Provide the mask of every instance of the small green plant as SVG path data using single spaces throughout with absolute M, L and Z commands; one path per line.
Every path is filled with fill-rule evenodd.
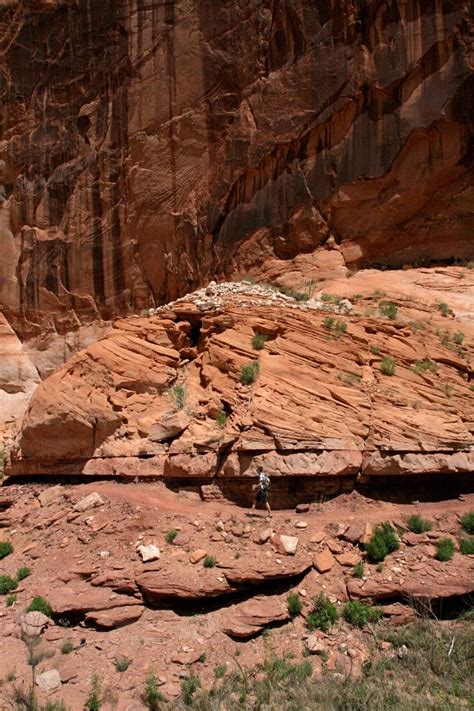
M 461 525 L 469 534 L 474 534 L 474 511 L 471 511 L 462 516 L 460 520 Z
M 51 606 L 47 600 L 41 596 L 35 596 L 30 604 L 27 609 L 27 612 L 36 611 L 42 612 L 44 614 L 49 617 L 53 616 L 52 615 L 52 610 Z
M 396 320 L 398 311 L 396 305 L 391 302 L 381 301 L 379 304 L 379 310 L 381 315 L 386 317 L 392 320 Z
M 254 334 L 252 341 L 252 346 L 254 350 L 261 350 L 265 347 L 264 346 L 268 339 L 268 336 L 264 334 L 258 332 Z
M 334 317 L 330 316 L 326 316 L 323 321 L 323 324 L 326 329 L 331 330 L 333 329 L 335 321 Z
M 87 711 L 99 711 L 102 705 L 101 692 L 101 686 L 99 678 L 97 674 L 93 674 L 91 682 L 91 688 L 88 695 L 85 703 L 85 707 Z
M 211 568 L 215 567 L 216 563 L 216 559 L 212 556 L 210 555 L 206 555 L 204 559 L 203 564 L 205 568 Z
M 380 348 L 377 346 L 370 346 L 370 352 L 374 355 L 379 355 L 380 351 Z
M 420 534 L 426 532 L 432 528 L 431 523 L 417 514 L 414 514 L 408 518 L 407 523 L 410 531 L 414 533 Z
M 386 296 L 386 292 L 381 290 L 375 290 L 372 295 L 372 298 L 375 300 L 382 298 L 385 296 Z
M 435 363 L 429 359 L 424 359 L 423 361 L 415 360 L 413 367 L 416 373 L 424 373 L 428 371 L 435 373 L 437 372 L 437 368 Z
M 31 572 L 29 568 L 25 566 L 24 567 L 20 567 L 17 571 L 16 576 L 17 581 L 19 582 L 25 579 L 29 576 Z
M 61 649 L 61 653 L 65 655 L 70 654 L 73 650 L 74 648 L 71 640 L 69 639 L 65 639 L 62 644 Z
M 459 540 L 460 552 L 464 555 L 474 555 L 474 538 L 463 538 Z
M 451 560 L 454 554 L 455 548 L 453 540 L 449 538 L 444 538 L 437 541 L 436 546 L 437 550 L 435 556 L 437 560 L 444 562 Z
M 444 392 L 446 396 L 446 397 L 450 398 L 454 390 L 454 386 L 451 384 L 446 382 L 442 384 L 443 393 Z
M 448 316 L 451 312 L 449 307 L 447 303 L 443 302 L 441 302 L 437 304 L 438 311 L 439 310 L 443 317 L 444 317 Z
M 200 679 L 196 676 L 193 675 L 186 679 L 181 682 L 181 694 L 182 700 L 185 706 L 190 706 L 193 701 L 193 696 L 197 689 L 201 687 Z
M 219 679 L 224 677 L 227 669 L 225 665 L 219 665 L 214 668 L 214 675 L 216 679 Z
M 368 556 L 371 562 L 376 563 L 383 561 L 388 554 L 398 549 L 399 547 L 399 541 L 393 528 L 387 521 L 380 526 L 377 526 L 366 546 Z
M 380 363 L 380 369 L 382 373 L 389 376 L 393 376 L 395 372 L 396 366 L 394 359 L 389 356 L 384 356 Z
M 217 422 L 221 427 L 225 427 L 227 423 L 228 416 L 226 412 L 223 410 L 221 410 L 216 414 L 215 418 Z
M 340 335 L 346 332 L 347 330 L 347 323 L 344 321 L 340 320 L 336 320 L 335 327 L 334 331 L 335 330 L 336 334 Z
M 115 665 L 116 671 L 120 672 L 121 673 L 125 672 L 129 667 L 132 661 L 130 658 L 123 656 L 124 657 L 119 657 L 116 661 Z
M 13 593 L 6 596 L 5 603 L 7 607 L 9 607 L 15 604 L 17 600 L 17 594 L 15 593 Z
M 9 576 L 5 575 L 0 575 L 0 595 L 5 595 L 11 592 L 16 589 L 17 585 L 17 581 Z
M 453 340 L 456 345 L 462 345 L 464 340 L 464 333 L 460 331 L 458 331 L 453 334 Z
M 304 292 L 297 291 L 291 287 L 289 287 L 282 285 L 284 286 L 278 286 L 276 287 L 279 292 L 296 300 L 297 301 L 307 301 L 309 298 L 309 294 Z
M 0 559 L 2 559 L 9 555 L 14 552 L 13 551 L 13 545 L 9 542 L 0 541 Z
M 296 592 L 293 591 L 288 594 L 287 603 L 288 611 L 291 617 L 295 617 L 299 615 L 302 611 L 303 605 L 300 595 Z
M 353 576 L 356 578 L 360 579 L 364 577 L 364 565 L 362 561 L 361 561 L 355 565 L 352 571 Z
M 150 711 L 159 711 L 161 702 L 162 703 L 166 700 L 160 691 L 159 691 L 157 678 L 154 672 L 150 672 L 146 678 L 145 683 L 145 689 L 142 695 L 142 700 L 147 706 Z
M 383 615 L 383 609 L 378 607 L 373 607 L 358 601 L 350 601 L 343 607 L 343 616 L 346 622 L 353 626 L 361 628 L 368 623 L 375 623 L 379 621 Z
M 379 562 L 376 567 L 376 572 L 378 573 L 382 573 L 384 566 L 383 562 Z
M 185 387 L 177 383 L 171 390 L 171 395 L 178 409 L 183 409 L 186 403 L 187 396 Z
M 318 596 L 314 597 L 312 601 L 313 605 L 313 611 L 308 614 L 306 621 L 307 626 L 309 630 L 320 629 L 325 632 L 335 623 L 338 617 L 337 607 L 321 592 Z
M 241 366 L 240 373 L 240 383 L 246 385 L 251 384 L 255 382 L 257 378 L 259 373 L 260 367 L 258 360 L 254 360 L 249 363 Z
M 174 529 L 169 529 L 165 536 L 165 538 L 167 543 L 172 544 L 178 534 L 178 531 Z

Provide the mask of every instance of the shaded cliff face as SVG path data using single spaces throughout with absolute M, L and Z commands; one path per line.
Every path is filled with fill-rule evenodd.
M 136 1 L 8 0 L 0 5 L 0 183 L 4 186 L 0 192 L 0 304 L 9 322 L 23 338 L 52 330 L 64 334 L 91 320 L 138 311 L 186 292 L 210 277 L 264 272 L 268 265 L 290 267 L 299 254 L 316 254 L 330 242 L 340 244 L 341 265 L 392 264 L 473 256 L 470 121 L 472 117 L 472 42 L 466 1 L 296 0 L 221 0 Z

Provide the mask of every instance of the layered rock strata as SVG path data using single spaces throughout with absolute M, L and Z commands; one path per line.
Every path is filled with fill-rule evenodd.
M 306 0 L 251 0 L 143 2 L 66 0 L 6 1 L 0 6 L 0 241 L 0 308 L 24 345 L 31 341 L 35 367 L 58 337 L 69 355 L 68 335 L 88 323 L 140 311 L 183 294 L 214 277 L 269 271 L 277 276 L 304 265 L 303 281 L 327 270 L 327 249 L 336 247 L 340 267 L 470 258 L 474 257 L 472 170 L 472 25 L 466 1 L 460 0 L 418 2 Z
M 72 357 L 65 366 L 44 381 L 36 390 L 17 434 L 10 442 L 6 474 L 68 474 L 163 477 L 166 481 L 197 485 L 213 482 L 228 495 L 249 497 L 246 477 L 255 476 L 259 464 L 274 476 L 273 500 L 311 496 L 318 484 L 329 493 L 351 485 L 358 475 L 452 474 L 473 472 L 473 394 L 472 383 L 473 325 L 460 309 L 458 318 L 441 314 L 450 308 L 438 299 L 439 293 L 468 309 L 474 296 L 472 271 L 455 268 L 442 270 L 418 270 L 381 275 L 387 292 L 372 288 L 381 282 L 379 272 L 360 273 L 336 285 L 342 294 L 318 293 L 304 303 L 264 287 L 244 283 L 212 285 L 147 316 L 117 320 L 107 336 Z

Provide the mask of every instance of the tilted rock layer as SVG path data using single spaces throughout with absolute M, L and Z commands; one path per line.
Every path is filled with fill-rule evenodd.
M 274 476 L 274 500 L 292 498 L 288 481 L 299 479 L 294 494 L 300 500 L 314 491 L 314 478 L 334 493 L 360 476 L 438 473 L 451 474 L 473 472 L 474 394 L 470 382 L 474 327 L 468 319 L 474 297 L 474 271 L 455 267 L 391 272 L 363 271 L 333 284 L 332 294 L 320 293 L 303 303 L 270 289 L 245 283 L 213 285 L 157 310 L 150 317 L 119 318 L 106 336 L 77 355 L 36 389 L 18 433 L 9 446 L 8 474 L 49 473 L 164 477 L 168 480 L 194 480 L 195 484 L 214 482 L 236 496 L 260 463 Z M 242 383 L 250 365 L 250 382 Z M 453 305 L 452 312 L 439 295 Z M 288 488 L 280 491 L 279 480 Z
M 41 351 L 50 346 L 47 334 L 66 334 L 95 319 L 107 320 L 176 298 L 214 277 L 272 270 L 275 275 L 301 254 L 315 254 L 329 242 L 340 244 L 344 265 L 361 265 L 472 257 L 472 145 L 469 141 L 472 117 L 472 33 L 467 1 L 317 0 L 246 0 L 173 0 L 167 3 L 70 0 L 5 0 L 0 7 L 0 242 L 0 306 L 21 340 L 42 337 Z

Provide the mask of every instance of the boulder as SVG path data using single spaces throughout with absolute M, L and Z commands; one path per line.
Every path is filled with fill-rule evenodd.
M 156 545 L 152 544 L 145 545 L 139 545 L 137 549 L 141 557 L 143 562 L 145 563 L 153 561 L 160 559 L 161 554 L 159 549 Z
M 335 563 L 335 559 L 331 552 L 326 548 L 319 552 L 318 552 L 313 555 L 313 564 L 316 569 L 319 573 L 323 573 L 328 572 L 332 568 Z
M 79 500 L 73 507 L 75 511 L 80 512 L 84 512 L 88 510 L 102 505 L 105 503 L 101 496 L 96 492 L 92 492 L 92 493 Z
M 272 544 L 279 553 L 283 555 L 295 555 L 298 545 L 299 539 L 295 536 L 290 536 L 281 534 L 273 534 L 270 539 Z
M 120 607 L 115 607 L 105 610 L 92 611 L 87 613 L 85 617 L 87 623 L 91 623 L 96 626 L 105 629 L 113 629 L 127 625 L 137 621 L 145 609 L 137 605 L 125 606 Z
M 352 552 L 347 552 L 335 556 L 338 563 L 343 566 L 348 566 L 352 567 L 356 565 L 361 561 L 361 557 L 358 553 Z
M 278 599 L 263 596 L 259 596 L 243 603 L 227 608 L 226 612 L 225 619 L 221 626 L 222 631 L 232 637 L 245 638 L 251 637 L 261 631 L 267 626 L 273 623 L 287 622 L 290 618 L 285 602 Z
M 38 611 L 31 611 L 22 616 L 21 621 L 21 629 L 23 634 L 29 637 L 39 636 L 47 626 L 52 623 L 51 619 L 44 614 Z
M 55 669 L 51 669 L 40 673 L 36 673 L 35 678 L 35 682 L 44 694 L 48 694 L 52 692 L 61 687 L 61 680 L 59 672 Z
M 192 552 L 189 558 L 189 559 L 192 564 L 196 564 L 197 563 L 206 557 L 207 553 L 208 552 L 204 549 L 196 549 L 196 550 Z

